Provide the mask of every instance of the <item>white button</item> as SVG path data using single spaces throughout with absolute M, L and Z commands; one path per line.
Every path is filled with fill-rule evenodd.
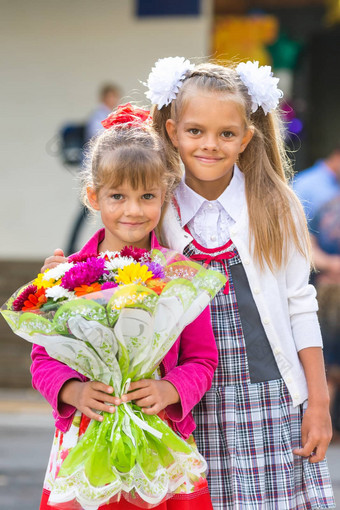
M 213 234 L 210 238 L 211 241 L 216 241 L 216 236 L 214 235 Z
M 250 260 L 249 259 L 245 259 L 244 262 L 244 264 L 249 265 L 250 264 Z
M 236 233 L 237 235 L 237 229 L 235 228 L 234 227 L 231 231 L 231 233 L 235 235 Z
M 298 400 L 300 398 L 300 394 L 296 393 L 293 395 L 294 399 Z
M 280 354 L 281 352 L 282 351 L 278 348 L 274 348 L 274 354 Z
M 211 203 L 208 203 L 208 207 L 211 209 L 213 206 Z
M 259 294 L 260 293 L 260 289 L 256 287 L 255 289 L 254 287 L 254 292 L 255 294 Z
M 264 318 L 263 323 L 265 324 L 269 324 L 270 322 L 269 318 Z
M 289 377 L 286 379 L 287 383 L 291 383 L 292 382 L 292 378 L 290 377 Z

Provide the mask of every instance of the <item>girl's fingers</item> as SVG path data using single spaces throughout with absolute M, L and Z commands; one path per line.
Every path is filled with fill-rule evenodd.
M 315 442 L 308 440 L 304 446 L 304 447 L 293 450 L 293 453 L 300 456 L 307 458 L 311 456 L 312 452 L 314 455 L 314 453 L 316 446 Z
M 93 381 L 92 383 L 91 381 L 91 387 L 96 390 L 100 391 L 104 393 L 112 394 L 113 390 L 112 386 L 107 385 L 103 383 L 97 381 Z
M 101 422 L 103 421 L 103 416 L 97 413 L 91 409 L 90 408 L 86 408 L 88 409 L 82 411 L 88 418 Z
M 139 399 L 146 397 L 150 395 L 150 390 L 146 388 L 141 388 L 143 389 L 138 389 L 122 396 L 121 398 L 122 402 L 136 401 Z
M 93 401 L 88 407 L 89 409 L 94 410 L 94 412 L 98 411 L 105 412 L 112 414 L 115 412 L 115 406 L 108 405 L 99 401 Z
M 44 264 L 40 271 L 43 272 L 47 270 L 45 269 L 51 269 L 55 267 L 61 263 L 63 263 L 67 262 L 67 258 L 58 256 L 52 256 L 45 259 Z
M 153 415 L 158 414 L 161 410 L 160 406 L 157 404 L 155 404 L 149 407 L 143 408 L 141 409 L 143 413 L 149 415 Z
M 142 408 L 146 406 L 147 408 L 156 404 L 154 398 L 154 397 L 150 395 L 140 399 L 135 399 L 134 402 L 136 405 Z
M 148 386 L 150 386 L 150 380 L 143 380 L 144 379 L 135 382 L 131 382 L 129 388 L 129 393 L 138 389 L 144 388 Z

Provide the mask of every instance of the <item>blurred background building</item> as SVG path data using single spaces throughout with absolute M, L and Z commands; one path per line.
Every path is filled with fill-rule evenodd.
M 52 254 L 56 247 L 66 248 L 74 219 L 79 213 L 77 166 L 65 164 L 60 155 L 60 130 L 68 123 L 83 124 L 97 106 L 99 86 L 109 81 L 117 84 L 122 92 L 122 102 L 132 101 L 148 107 L 141 81 L 145 81 L 153 64 L 158 58 L 177 55 L 200 59 L 205 58 L 246 60 L 253 59 L 272 66 L 285 93 L 284 113 L 287 129 L 287 143 L 294 151 L 293 160 L 297 172 L 308 166 L 316 159 L 325 156 L 339 139 L 340 111 L 339 91 L 340 55 L 340 0 L 196 0 L 80 0 L 49 2 L 42 0 L 0 0 L 0 50 L 1 88 L 0 103 L 1 175 L 0 198 L 0 298 L 3 303 L 14 290 L 34 276 L 46 256 Z M 2 362 L 0 386 L 22 387 L 30 385 L 29 364 L 30 345 L 11 334 L 5 322 L 0 320 L 0 358 Z M 79 239 L 80 246 L 98 226 L 88 221 Z

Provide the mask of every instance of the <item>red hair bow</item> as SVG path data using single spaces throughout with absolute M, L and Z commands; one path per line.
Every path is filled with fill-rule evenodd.
M 140 126 L 146 123 L 146 121 L 151 121 L 151 117 L 149 111 L 134 107 L 129 103 L 119 106 L 116 111 L 112 112 L 106 119 L 101 122 L 104 128 L 108 129 L 113 126 L 125 124 L 132 126 Z

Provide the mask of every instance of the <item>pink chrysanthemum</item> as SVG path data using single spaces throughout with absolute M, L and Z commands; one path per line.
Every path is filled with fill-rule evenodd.
M 82 285 L 90 285 L 93 283 L 98 281 L 104 274 L 108 274 L 108 271 L 104 269 L 105 263 L 104 258 L 90 257 L 86 261 L 77 263 L 74 267 L 70 268 L 65 274 L 62 279 L 61 284 L 62 287 L 68 290 L 74 290 L 75 287 L 79 287 Z
M 101 290 L 103 290 L 117 287 L 119 285 L 115 282 L 109 281 L 106 282 L 101 285 Z
M 12 307 L 14 311 L 21 311 L 24 305 L 24 303 L 28 298 L 29 294 L 34 294 L 37 290 L 37 286 L 33 285 L 28 285 L 30 286 L 26 287 L 14 301 Z

